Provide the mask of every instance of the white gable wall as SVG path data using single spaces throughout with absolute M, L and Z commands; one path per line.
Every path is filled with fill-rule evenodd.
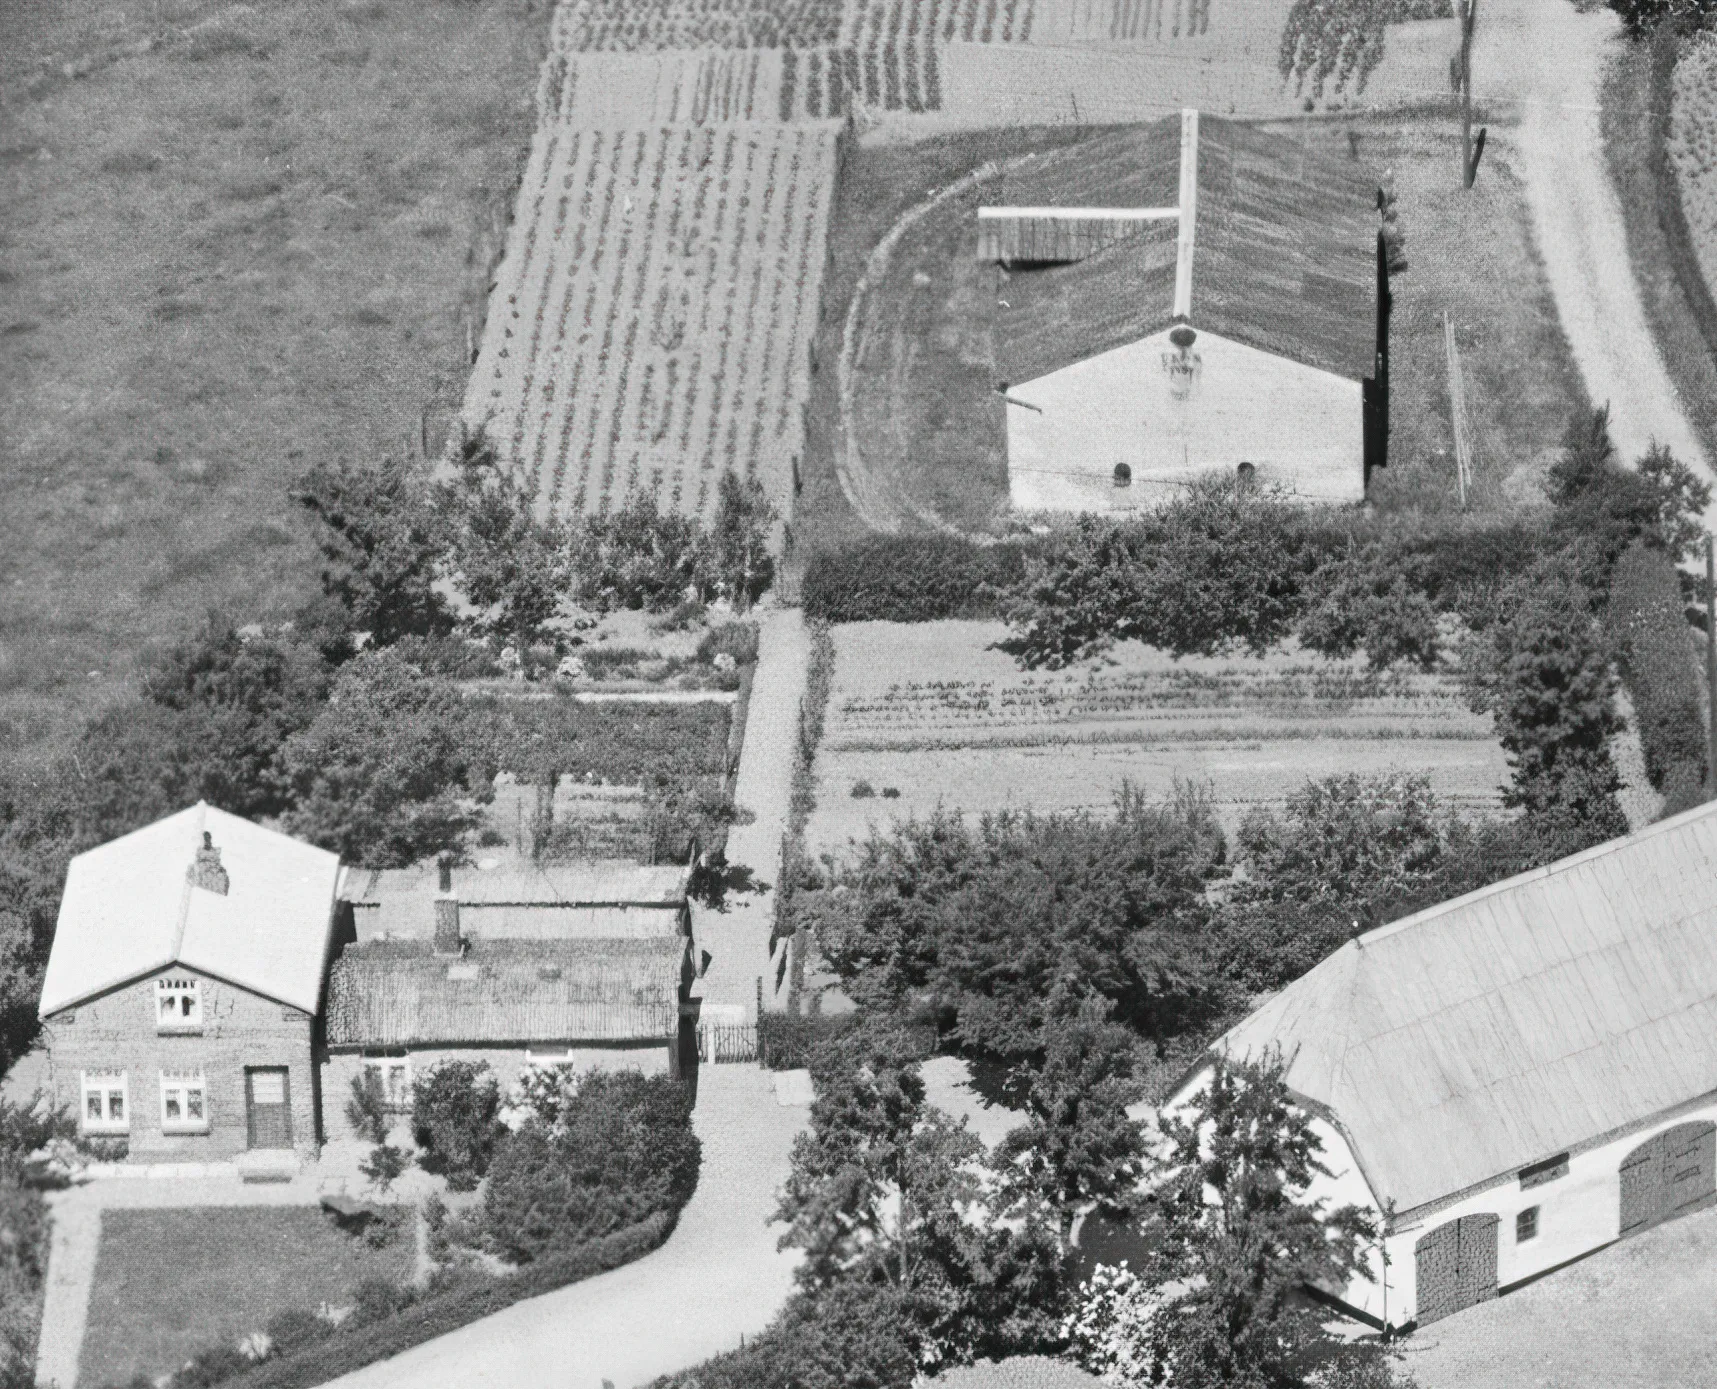
M 1504 1289 L 1600 1249 L 1620 1237 L 1621 1164 L 1641 1145 L 1668 1129 L 1691 1122 L 1717 1121 L 1717 1096 L 1708 1096 L 1623 1135 L 1571 1152 L 1567 1175 L 1538 1186 L 1521 1189 L 1518 1173 L 1510 1172 L 1492 1184 L 1448 1203 L 1397 1214 L 1396 1229 L 1386 1238 L 1387 1268 L 1376 1248 L 1366 1258 L 1372 1280 L 1357 1278 L 1338 1296 L 1355 1309 L 1399 1327 L 1417 1319 L 1417 1242 L 1444 1224 L 1471 1215 L 1497 1215 L 1497 1282 Z M 1326 1210 L 1357 1204 L 1382 1225 L 1380 1208 L 1346 1140 L 1333 1124 L 1314 1116 L 1311 1126 L 1324 1145 L 1321 1159 L 1331 1175 L 1314 1179 L 1306 1194 L 1308 1201 L 1323 1200 Z M 1207 1086 L 1211 1072 L 1206 1066 L 1187 1079 L 1163 1108 L 1180 1113 Z M 1523 1243 L 1516 1240 L 1516 1217 L 1530 1207 L 1538 1207 L 1537 1236 Z
M 1017 510 L 1126 511 L 1158 504 L 1204 473 L 1233 475 L 1241 462 L 1253 463 L 1260 486 L 1278 485 L 1308 502 L 1350 502 L 1364 499 L 1361 384 L 1201 330 L 1186 354 L 1174 347 L 1165 331 L 1022 384 L 1010 384 L 1008 395 L 1038 409 L 1007 406 L 1010 498 Z M 1125 462 L 1132 471 L 1132 486 L 1114 486 L 1115 464 Z

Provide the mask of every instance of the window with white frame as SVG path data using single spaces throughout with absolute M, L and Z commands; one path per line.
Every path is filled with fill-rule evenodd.
M 201 1133 L 209 1131 L 209 1122 L 205 1081 L 201 1072 L 171 1072 L 163 1071 L 160 1082 L 162 1129 L 164 1133 Z
M 127 1075 L 122 1071 L 110 1072 L 82 1072 L 81 1128 L 86 1134 L 123 1134 L 129 1132 L 129 1113 Z
M 545 1046 L 527 1046 L 525 1054 L 525 1065 L 530 1068 L 561 1067 L 572 1065 L 577 1060 L 574 1048 L 568 1045 L 557 1046 L 547 1045 Z
M 411 1079 L 409 1058 L 403 1055 L 385 1056 L 365 1056 L 363 1063 L 366 1073 L 375 1075 L 380 1085 L 384 1103 L 388 1109 L 399 1111 L 411 1109 Z
M 200 981 L 186 976 L 168 976 L 157 980 L 156 1001 L 156 1018 L 158 1031 L 200 1031 L 203 1020 Z

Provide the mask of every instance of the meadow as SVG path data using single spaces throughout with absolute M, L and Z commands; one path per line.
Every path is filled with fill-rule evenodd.
M 1509 771 L 1487 716 L 1471 713 L 1451 675 L 1395 669 L 1380 675 L 1357 661 L 1332 661 L 1285 645 L 1262 657 L 1173 658 L 1135 643 L 1063 672 L 1025 672 L 995 646 L 1007 629 L 993 622 L 947 621 L 921 624 L 857 623 L 834 627 L 834 676 L 815 767 L 816 805 L 805 834 L 812 853 L 834 851 L 899 817 L 929 815 L 939 807 L 971 814 L 1004 809 L 1108 813 L 1124 781 L 1159 799 L 1186 782 L 1209 789 L 1217 816 L 1231 834 L 1253 807 L 1278 808 L 1305 780 L 1344 772 L 1377 776 L 1394 770 L 1424 774 L 1445 804 L 1475 815 L 1496 812 Z
M 531 98 L 548 34 L 544 0 L 506 0 L 478 6 L 447 0 L 294 0 L 255 8 L 212 0 L 144 0 L 118 8 L 40 0 L 7 6 L 0 74 L 0 478 L 0 752 L 36 753 L 64 739 L 91 709 L 120 697 L 143 650 L 188 635 L 212 605 L 241 622 L 284 617 L 316 588 L 317 558 L 286 491 L 317 460 L 436 452 L 455 416 L 534 114 Z

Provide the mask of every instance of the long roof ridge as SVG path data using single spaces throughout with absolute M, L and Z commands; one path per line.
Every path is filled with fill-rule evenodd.
M 1699 819 L 1717 816 L 1717 801 L 1710 801 L 1641 829 L 1555 861 L 1485 886 L 1373 929 L 1355 938 L 1353 943 L 1361 948 L 1437 919 L 1484 899 L 1508 894 L 1528 885 L 1555 877 L 1574 868 L 1672 832 Z

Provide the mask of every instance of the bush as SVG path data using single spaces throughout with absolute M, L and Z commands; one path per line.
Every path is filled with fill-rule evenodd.
M 727 655 L 739 666 L 747 665 L 756 661 L 759 647 L 759 635 L 756 623 L 747 621 L 730 621 L 712 629 L 701 639 L 696 651 L 696 658 L 700 663 L 709 664 L 719 655 Z
M 351 1087 L 352 1094 L 346 1105 L 345 1114 L 348 1122 L 355 1131 L 373 1144 L 380 1145 L 385 1142 L 390 1125 L 382 1079 L 378 1069 L 366 1067 L 360 1074 L 352 1078 Z
M 805 1016 L 781 1012 L 764 1012 L 757 1020 L 759 1058 L 764 1068 L 774 1070 L 802 1069 L 809 1065 L 811 1053 L 821 1043 L 844 1035 L 857 1025 L 857 1015 Z
M 522 1264 L 565 1253 L 658 1214 L 677 1212 L 690 1197 L 697 1183 L 701 1146 L 691 1127 L 689 1094 L 676 1079 L 628 1072 L 596 1072 L 565 1080 L 552 1094 L 536 1096 L 538 1114 L 500 1144 L 489 1172 L 483 1210 L 483 1230 L 493 1252 Z
M 1028 546 L 1016 541 L 985 546 L 963 538 L 943 535 L 875 536 L 841 549 L 814 553 L 809 559 L 801 591 L 806 616 L 832 622 L 879 620 L 918 622 L 952 618 L 982 618 L 996 616 L 1001 595 L 1024 580 Z
M 384 1321 L 410 1302 L 410 1291 L 384 1278 L 370 1278 L 361 1283 L 355 1291 L 352 1322 L 356 1327 Z
M 1679 572 L 1666 554 L 1637 542 L 1622 555 L 1613 575 L 1606 621 L 1633 706 L 1651 785 L 1678 800 L 1681 809 L 1704 798 L 1697 794 L 1706 776 L 1706 733 L 1700 707 L 1698 680 L 1690 638 L 1692 630 L 1685 619 Z
M 916 1380 L 919 1339 L 906 1297 L 892 1286 L 842 1282 L 817 1295 L 798 1294 L 790 1300 L 767 1330 L 743 1347 L 656 1382 L 652 1389 L 905 1389 Z
M 304 1309 L 288 1309 L 271 1318 L 265 1329 L 278 1354 L 287 1355 L 323 1339 L 333 1332 L 333 1326 L 314 1312 Z
M 659 1246 L 673 1230 L 675 1216 L 663 1213 L 573 1251 L 531 1264 L 507 1278 L 467 1271 L 453 1274 L 385 1320 L 340 1331 L 296 1353 L 255 1366 L 231 1381 L 235 1389 L 309 1389 L 494 1314 L 522 1300 L 543 1294 L 631 1262 Z
M 368 1157 L 359 1163 L 359 1171 L 374 1183 L 379 1190 L 386 1192 L 409 1165 L 409 1159 L 402 1150 L 392 1144 L 379 1144 L 372 1149 Z
M 251 1362 L 235 1347 L 223 1345 L 207 1348 L 194 1357 L 188 1364 L 173 1375 L 170 1382 L 172 1389 L 209 1389 L 213 1386 L 225 1383 L 249 1368 Z M 327 1325 L 308 1313 L 299 1313 L 318 1323 L 326 1334 Z
M 473 1190 L 487 1169 L 500 1128 L 498 1117 L 500 1102 L 498 1086 L 485 1064 L 444 1060 L 414 1082 L 412 1119 L 414 1135 L 421 1149 L 419 1163 L 426 1171 L 446 1176 L 450 1190 Z

